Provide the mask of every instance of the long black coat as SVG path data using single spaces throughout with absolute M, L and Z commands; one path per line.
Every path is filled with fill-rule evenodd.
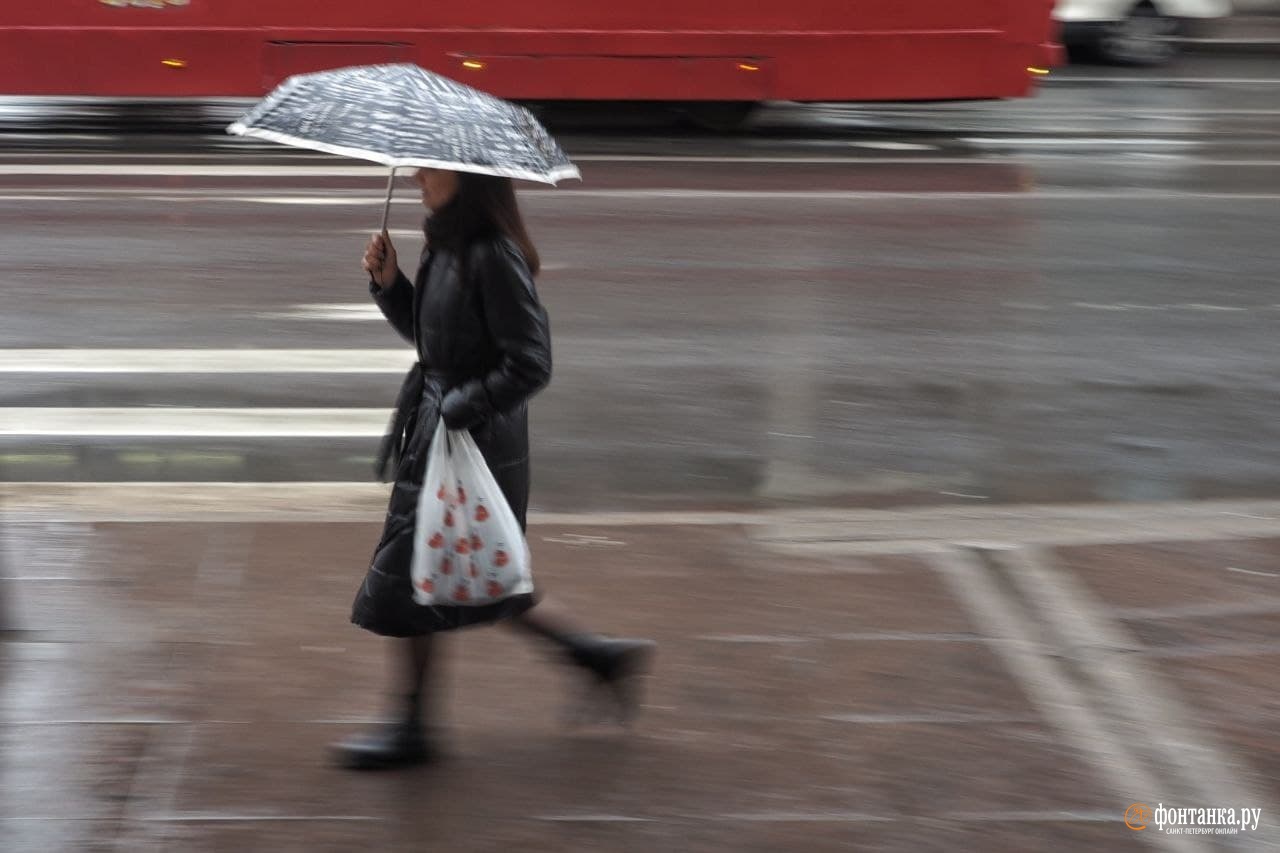
M 381 289 L 371 284 L 371 293 L 391 325 L 417 349 L 418 362 L 405 379 L 385 454 L 394 465 L 394 484 L 382 534 L 353 607 L 352 622 L 386 636 L 409 636 L 491 621 L 517 614 L 533 606 L 533 595 L 521 595 L 490 606 L 420 606 L 413 601 L 410 574 L 417 503 L 422 487 L 429 448 L 440 416 L 451 429 L 468 428 L 523 529 L 529 488 L 527 400 L 550 381 L 551 365 L 549 326 L 528 267 L 516 244 L 505 238 L 479 240 L 460 252 L 434 247 L 424 259 L 412 285 L 402 273 L 393 286 Z

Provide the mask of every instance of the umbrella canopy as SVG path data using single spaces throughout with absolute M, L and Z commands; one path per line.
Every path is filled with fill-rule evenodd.
M 290 77 L 227 130 L 233 134 L 261 138 L 288 145 L 374 161 L 392 167 L 430 167 L 551 183 L 580 176 L 578 169 L 528 110 L 409 63 L 350 67 Z

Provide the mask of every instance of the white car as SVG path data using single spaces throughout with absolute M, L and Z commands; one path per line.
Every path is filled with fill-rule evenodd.
M 1231 0 L 1057 0 L 1055 16 L 1062 26 L 1062 40 L 1069 48 L 1090 50 L 1108 62 L 1130 65 L 1155 65 L 1169 60 L 1179 49 L 1179 39 L 1195 21 L 1228 16 L 1232 11 Z

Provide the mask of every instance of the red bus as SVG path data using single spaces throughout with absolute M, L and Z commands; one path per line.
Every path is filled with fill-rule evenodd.
M 603 0 L 498 0 L 470 3 L 393 0 L 58 0 L 51 2 L 5 0 L 0 7 L 0 95 L 151 97 L 259 96 L 291 74 L 355 64 L 410 61 L 507 98 L 522 100 L 637 100 L 696 102 L 952 100 L 1016 97 L 1032 93 L 1035 76 L 1057 61 L 1051 0 L 650 0 L 635 3 Z

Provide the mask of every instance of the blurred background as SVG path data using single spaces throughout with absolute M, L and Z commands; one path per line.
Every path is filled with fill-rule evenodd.
M 467 849 L 626 851 L 1277 849 L 1280 845 L 1280 752 L 1276 740 L 1280 597 L 1280 289 L 1280 4 L 1271 0 L 959 0 L 733 7 L 689 2 L 601 8 L 570 2 L 427 11 L 412 2 L 324 5 L 240 0 L 83 0 L 0 10 L 0 849 L 7 851 Z M 325 745 L 384 709 L 390 670 L 382 643 L 346 623 L 386 506 L 371 466 L 403 373 L 414 358 L 370 302 L 359 258 L 382 213 L 383 166 L 227 136 L 222 128 L 292 73 L 404 60 L 531 106 L 582 170 L 583 181 L 519 189 L 544 264 L 537 288 L 551 315 L 556 377 L 533 404 L 533 565 L 545 587 L 603 629 L 658 639 L 660 660 L 635 731 L 561 726 L 573 681 L 501 631 L 454 637 L 439 712 L 455 756 L 445 764 L 378 777 L 330 768 Z M 1262 808 L 1260 828 L 1203 841 L 1125 825 L 1130 805 Z M 392 206 L 390 233 L 408 270 L 422 251 L 422 208 L 406 174 Z

